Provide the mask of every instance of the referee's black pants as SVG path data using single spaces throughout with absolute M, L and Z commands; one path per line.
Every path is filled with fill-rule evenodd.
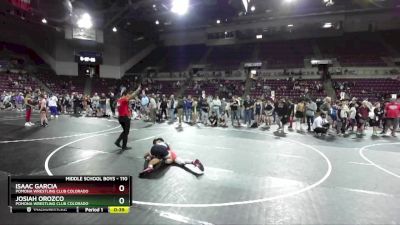
M 120 143 L 122 139 L 123 145 L 122 143 L 122 148 L 126 148 L 127 146 L 128 137 L 130 128 L 131 119 L 129 117 L 125 116 L 121 116 L 120 118 L 119 116 L 119 122 L 121 125 L 123 129 L 123 131 L 120 135 L 116 142 L 116 143 Z

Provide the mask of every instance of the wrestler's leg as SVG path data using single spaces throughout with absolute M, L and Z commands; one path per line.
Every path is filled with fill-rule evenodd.
M 197 159 L 193 160 L 184 159 L 179 157 L 176 157 L 175 162 L 177 164 L 181 166 L 183 166 L 187 164 L 192 164 L 197 167 L 202 171 L 204 171 L 204 167 L 200 161 L 200 160 Z
M 161 162 L 161 160 L 157 158 L 154 158 L 150 160 L 148 167 L 149 167 L 153 168 L 154 166 L 155 165 Z
M 166 164 L 170 164 L 174 163 L 174 160 L 170 158 L 166 158 L 168 159 L 164 159 L 166 160 L 164 161 Z
M 175 162 L 177 164 L 182 166 L 183 165 L 188 164 L 192 164 L 193 162 L 193 160 L 189 160 L 178 157 L 176 157 Z

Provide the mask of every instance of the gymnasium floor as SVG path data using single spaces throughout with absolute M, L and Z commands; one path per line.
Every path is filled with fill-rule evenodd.
M 177 129 L 174 125 L 162 124 L 151 125 L 136 121 L 132 123 L 129 144 L 134 149 L 122 152 L 112 144 L 121 130 L 116 120 L 63 116 L 56 120 L 52 120 L 47 128 L 35 127 L 25 128 L 23 115 L 12 112 L 0 112 L 0 224 L 272 224 L 400 224 L 400 138 L 387 137 L 371 138 L 370 133 L 362 139 L 352 136 L 337 138 L 333 136 L 319 138 L 289 130 L 286 135 L 274 133 L 275 127 L 270 130 L 239 128 L 212 128 L 184 125 L 182 129 Z M 134 207 L 129 215 L 90 214 L 10 214 L 7 205 L 7 174 L 18 175 L 132 175 Z M 178 167 L 169 167 L 151 179 L 139 179 L 137 175 L 143 166 L 143 154 L 150 148 L 152 139 L 160 136 L 169 142 L 180 156 L 191 159 L 199 158 L 205 166 L 205 175 L 197 177 Z M 36 113 L 34 121 L 38 118 Z

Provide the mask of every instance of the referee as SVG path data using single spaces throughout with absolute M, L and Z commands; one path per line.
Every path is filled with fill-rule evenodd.
M 131 116 L 131 112 L 129 108 L 129 101 L 135 97 L 136 97 L 139 92 L 140 92 L 141 86 L 140 84 L 138 88 L 135 92 L 128 93 L 127 90 L 123 91 L 122 96 L 119 98 L 117 103 L 118 107 L 118 111 L 119 115 L 118 119 L 123 129 L 123 131 L 120 135 L 118 139 L 116 140 L 115 145 L 123 149 L 124 150 L 132 149 L 131 148 L 127 146 L 128 137 L 130 129 Z M 122 141 L 122 147 L 121 147 L 120 142 Z

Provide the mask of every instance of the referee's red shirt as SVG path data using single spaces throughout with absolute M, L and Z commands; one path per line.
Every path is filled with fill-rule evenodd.
M 124 97 L 120 97 L 122 98 L 118 99 L 118 103 L 119 107 L 118 108 L 118 112 L 120 117 L 125 116 L 130 117 L 131 115 L 131 113 L 129 109 L 129 102 L 128 98 Z

